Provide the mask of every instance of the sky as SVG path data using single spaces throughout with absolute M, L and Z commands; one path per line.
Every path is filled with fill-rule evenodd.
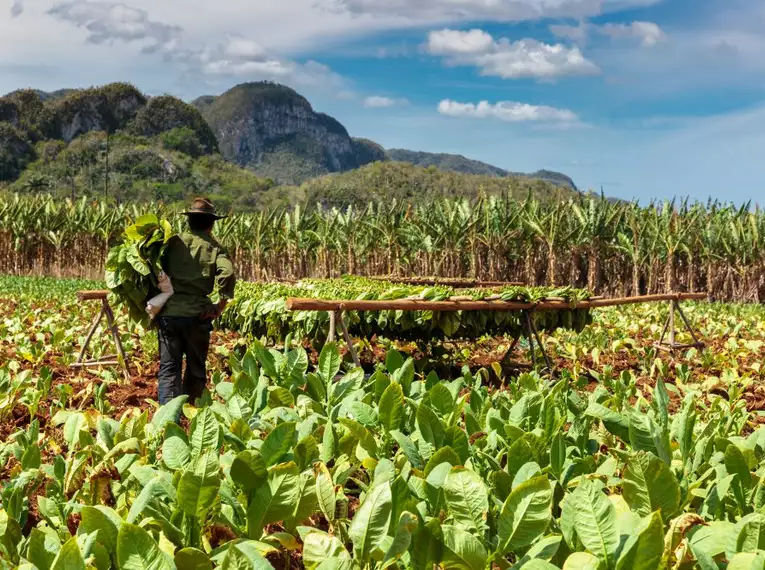
M 762 203 L 765 186 L 765 0 L 215 0 L 0 0 L 0 93 L 28 87 L 50 90 L 128 81 L 150 95 L 171 94 L 189 100 L 202 95 L 221 93 L 239 83 L 267 79 L 290 85 L 309 99 L 315 109 L 338 118 L 353 136 L 369 138 L 389 148 L 456 153 L 520 173 L 546 169 L 568 173 L 581 189 L 603 190 L 606 195 L 645 202 L 676 197 Z

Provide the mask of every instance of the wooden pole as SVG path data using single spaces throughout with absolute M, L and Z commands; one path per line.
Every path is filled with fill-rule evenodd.
M 553 371 L 553 366 L 551 361 L 548 355 L 545 347 L 541 340 L 540 335 L 533 320 L 533 316 L 530 311 L 527 311 L 529 326 L 536 339 L 537 343 L 541 350 L 548 370 L 552 375 Z
M 694 330 L 683 311 L 679 304 L 677 306 L 677 310 L 695 343 L 700 347 L 704 347 L 704 343 L 699 340 Z
M 329 314 L 330 321 L 329 323 L 328 342 L 335 342 L 336 330 L 337 311 L 330 311 Z
M 127 361 L 121 341 L 118 329 L 115 323 L 115 320 L 113 312 L 107 300 L 103 298 L 102 303 L 102 309 L 105 313 L 109 330 L 111 331 L 116 347 L 123 373 L 127 382 L 130 382 L 131 379 L 129 370 L 127 366 Z
M 663 344 L 667 331 L 669 327 L 670 320 L 669 315 L 668 315 L 664 323 L 660 337 L 659 344 Z
M 532 361 L 533 368 L 536 368 L 536 351 L 535 347 L 531 321 L 530 312 L 528 311 L 523 311 L 524 321 L 528 343 Z
M 77 292 L 77 296 L 78 300 L 82 301 L 93 300 L 102 300 L 108 298 L 109 290 L 93 290 L 91 291 L 81 291 Z
M 339 320 L 344 339 L 346 343 L 354 363 L 357 368 L 361 367 L 360 361 L 355 349 L 347 327 L 342 317 L 342 313 L 338 313 L 338 320 Z
M 288 298 L 286 303 L 288 310 L 325 311 L 378 311 L 389 310 L 450 312 L 459 311 L 512 311 L 533 309 L 538 310 L 559 310 L 586 309 L 665 301 L 702 300 L 709 296 L 704 293 L 679 293 L 675 294 L 649 295 L 634 297 L 607 299 L 574 303 L 555 301 L 542 301 L 535 303 L 516 301 L 487 300 L 475 301 L 432 301 L 413 299 L 387 300 L 383 301 L 371 300 L 331 300 L 307 298 Z
M 97 317 L 93 321 L 90 329 L 83 344 L 82 348 L 75 363 L 76 364 L 81 364 L 87 349 L 96 331 L 99 324 L 105 313 L 104 312 L 103 305 Z
M 675 317 L 676 301 L 672 300 L 670 303 L 669 328 L 669 342 L 670 346 L 674 347 L 676 343 L 675 338 Z

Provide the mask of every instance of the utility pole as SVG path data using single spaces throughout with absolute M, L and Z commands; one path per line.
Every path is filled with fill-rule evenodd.
M 109 130 L 107 127 L 106 134 L 106 142 L 105 165 L 105 175 L 104 186 L 105 198 L 109 197 L 108 196 L 109 186 Z

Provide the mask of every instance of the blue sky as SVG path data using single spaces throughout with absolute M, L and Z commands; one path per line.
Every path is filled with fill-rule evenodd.
M 50 89 L 129 81 L 150 94 L 170 93 L 188 99 L 204 94 L 215 94 L 244 81 L 270 79 L 290 85 L 309 98 L 315 108 L 337 117 L 353 135 L 370 138 L 386 146 L 463 154 L 513 171 L 556 170 L 569 174 L 581 188 L 601 189 L 613 196 L 644 201 L 679 196 L 762 202 L 765 162 L 765 2 L 757 0 L 365 0 L 125 0 L 0 0 L 0 93 L 23 87 Z

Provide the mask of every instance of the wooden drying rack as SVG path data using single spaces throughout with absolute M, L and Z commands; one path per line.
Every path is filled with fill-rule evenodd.
M 546 299 L 538 302 L 504 301 L 496 295 L 483 300 L 475 300 L 458 296 L 442 301 L 430 301 L 414 298 L 395 300 L 329 300 L 305 298 L 287 298 L 287 310 L 296 311 L 327 311 L 330 317 L 329 342 L 334 341 L 338 322 L 346 344 L 356 366 L 360 366 L 360 361 L 353 344 L 343 317 L 343 311 L 383 311 L 387 310 L 452 312 L 461 311 L 521 311 L 523 315 L 523 329 L 528 341 L 533 366 L 536 366 L 535 340 L 541 350 L 548 370 L 553 371 L 552 362 L 545 350 L 532 316 L 535 311 L 588 309 L 656 302 L 670 302 L 670 310 L 659 341 L 654 345 L 659 349 L 671 352 L 693 347 L 702 349 L 704 345 L 679 305 L 683 301 L 708 299 L 708 293 L 672 293 L 610 299 L 598 298 L 574 303 L 559 299 Z M 675 313 L 680 315 L 694 342 L 689 344 L 676 343 Z M 520 339 L 516 338 L 505 355 L 504 362 L 517 345 Z
M 101 309 L 93 321 L 90 329 L 76 361 L 70 367 L 75 368 L 95 367 L 120 365 L 127 382 L 131 379 L 125 354 L 113 310 L 108 301 L 109 290 L 98 290 L 96 291 L 79 291 L 77 295 L 78 301 L 101 301 Z M 101 322 L 105 317 L 107 326 L 105 330 L 110 332 L 116 347 L 117 354 L 105 356 L 99 359 L 83 361 L 86 352 Z
M 699 338 L 680 306 L 681 301 L 708 299 L 708 293 L 672 293 L 610 299 L 596 298 L 575 303 L 559 299 L 546 299 L 538 302 L 504 301 L 495 295 L 483 300 L 473 300 L 467 297 L 456 296 L 444 301 L 429 301 L 421 299 L 406 299 L 381 301 L 369 300 L 329 300 L 305 298 L 287 298 L 287 309 L 293 311 L 325 311 L 329 313 L 330 323 L 328 338 L 330 342 L 335 340 L 338 324 L 355 365 L 360 367 L 360 361 L 342 314 L 347 311 L 379 311 L 390 310 L 452 312 L 461 311 L 522 311 L 524 332 L 528 340 L 533 365 L 536 366 L 535 340 L 541 350 L 548 370 L 552 371 L 552 363 L 545 350 L 532 316 L 535 311 L 588 309 L 655 302 L 670 302 L 670 311 L 664 324 L 660 340 L 654 345 L 659 349 L 671 352 L 688 348 L 704 348 L 704 344 Z M 101 309 L 93 322 L 76 361 L 71 367 L 76 368 L 120 365 L 127 382 L 131 378 L 113 310 L 108 301 L 109 290 L 79 291 L 77 295 L 79 301 L 101 301 Z M 117 355 L 110 355 L 98 359 L 82 361 L 99 325 L 104 318 L 117 350 Z M 687 344 L 676 343 L 676 314 L 679 314 L 694 342 Z M 520 339 L 516 338 L 504 357 L 504 362 L 517 345 Z M 489 282 L 481 282 L 481 286 L 490 287 Z M 504 282 L 496 282 L 501 286 L 508 285 Z

